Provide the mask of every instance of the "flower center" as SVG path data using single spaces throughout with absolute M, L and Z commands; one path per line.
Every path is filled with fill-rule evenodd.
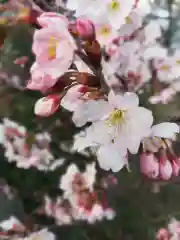
M 176 64 L 180 65 L 180 60 L 178 60 L 177 59 Z
M 120 2 L 116 0 L 112 0 L 108 7 L 111 12 L 118 12 L 120 9 Z
M 169 65 L 163 65 L 161 68 L 161 70 L 166 71 L 167 71 L 171 68 L 170 67 Z
M 132 24 L 133 23 L 131 18 L 129 17 L 131 16 L 127 16 L 125 19 L 126 24 Z
M 115 109 L 110 115 L 108 120 L 108 124 L 113 125 L 113 126 L 117 125 L 123 121 L 125 116 L 125 110 L 123 110 Z
M 109 27 L 105 26 L 103 26 L 100 30 L 100 34 L 103 35 L 107 36 L 108 35 L 111 33 L 111 29 Z
M 56 58 L 56 51 L 58 43 L 58 40 L 54 37 L 50 37 L 48 44 L 48 53 L 49 59 L 53 59 Z

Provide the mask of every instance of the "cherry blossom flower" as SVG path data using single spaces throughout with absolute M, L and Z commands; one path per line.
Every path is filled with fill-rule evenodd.
M 24 232 L 25 227 L 23 225 L 16 217 L 12 216 L 10 217 L 8 218 L 10 219 L 5 220 L 0 222 L 0 227 L 5 231 L 7 231 L 15 229 L 17 227 L 19 227 L 19 229 L 21 228 Z
M 156 104 L 160 103 L 163 104 L 167 104 L 171 101 L 172 101 L 174 96 L 175 96 L 177 92 L 176 91 L 173 87 L 173 85 L 174 85 L 176 89 L 176 85 L 172 84 L 172 86 L 166 88 L 160 92 L 160 93 L 150 97 L 149 100 L 150 103 L 152 104 Z
M 172 236 L 172 240 L 174 236 L 174 239 L 178 239 L 180 236 L 180 225 L 179 221 L 178 221 L 174 218 L 172 218 L 169 223 L 168 225 L 168 229 L 170 233 L 171 233 L 173 237 Z
M 49 75 L 53 78 L 57 78 L 61 76 L 67 71 L 70 66 L 71 65 L 76 47 L 74 42 L 67 30 L 65 32 L 58 30 L 55 26 L 53 27 L 49 27 L 38 30 L 35 31 L 34 35 L 34 39 L 32 49 L 36 56 L 36 60 L 37 62 L 40 66 L 40 70 L 43 74 L 48 75 Z
M 143 141 L 143 148 L 145 152 L 143 152 L 140 158 L 140 162 L 141 172 L 147 176 L 151 178 L 159 178 L 163 180 L 168 180 L 173 176 L 178 176 L 179 172 L 179 158 L 176 156 L 172 147 L 172 141 L 175 140 L 176 136 L 179 132 L 179 128 L 178 124 L 165 122 L 152 126 L 151 135 L 150 133 L 149 138 L 145 138 Z M 159 157 L 155 156 L 154 153 L 159 153 Z M 153 174 L 150 173 L 153 172 Z
M 170 236 L 170 235 L 169 231 L 165 228 L 161 228 L 161 230 L 160 228 L 156 235 L 156 238 L 157 240 L 166 239 L 168 240 Z
M 64 196 L 68 198 L 68 197 L 73 195 L 73 194 L 81 189 L 85 189 L 87 188 L 91 190 L 93 189 L 93 185 L 95 181 L 96 172 L 95 165 L 94 163 L 86 166 L 86 171 L 83 173 L 81 173 L 75 164 L 71 164 L 68 168 L 68 169 L 65 175 L 62 176 L 59 187 L 63 190 L 64 190 Z
M 176 135 L 178 134 L 180 130 L 178 125 L 175 123 L 165 122 L 163 123 L 162 123 L 152 126 L 150 134 L 147 138 L 144 138 L 142 142 L 143 142 L 144 148 L 145 149 L 152 152 L 157 152 L 161 147 L 166 148 L 166 146 L 167 143 L 168 145 L 170 144 L 169 140 L 173 141 L 174 140 L 176 139 Z M 163 140 L 162 139 L 166 140 L 166 143 L 166 144 L 165 144 Z
M 121 27 L 119 31 L 119 36 L 121 36 L 125 38 L 129 37 L 137 30 L 142 27 L 142 17 L 137 10 L 133 10 L 125 19 L 125 24 L 121 26 Z
M 162 36 L 161 25 L 156 19 L 144 24 L 144 14 L 149 13 L 150 5 L 143 9 L 144 2 L 133 0 L 67 0 L 66 2 L 56 1 L 58 5 L 65 7 L 66 16 L 51 12 L 43 13 L 36 19 L 41 29 L 35 30 L 32 49 L 36 59 L 31 68 L 31 77 L 26 88 L 33 90 L 38 90 L 45 94 L 51 94 L 40 99 L 36 102 L 34 110 L 37 116 L 49 117 L 57 111 L 60 105 L 72 113 L 72 120 L 77 127 L 88 126 L 74 137 L 73 147 L 67 144 L 61 144 L 62 149 L 71 153 L 77 151 L 87 156 L 96 155 L 99 167 L 106 171 L 118 172 L 124 167 L 129 167 L 129 155 L 134 154 L 140 154 L 140 170 L 148 179 L 167 181 L 179 175 L 180 165 L 172 144 L 180 130 L 179 126 L 175 123 L 165 122 L 154 125 L 152 111 L 141 106 L 138 95 L 146 83 L 150 82 L 152 77 L 158 81 L 168 84 L 167 88 L 148 99 L 153 103 L 167 103 L 180 90 L 178 80 L 179 74 L 180 54 L 179 50 L 169 57 L 167 49 L 161 46 L 158 39 Z M 54 199 L 45 195 L 43 205 L 45 214 L 54 219 L 57 225 L 71 224 L 75 221 L 86 221 L 91 224 L 107 219 L 112 220 L 115 215 L 114 211 L 108 206 L 106 197 L 99 198 L 99 194 L 96 183 L 97 171 L 95 162 L 86 165 L 84 171 L 80 171 L 79 167 L 74 163 L 70 164 L 64 174 L 59 181 L 59 187 L 63 192 L 62 196 L 58 196 Z M 31 148 L 26 141 L 29 132 L 17 124 L 9 122 L 1 128 L 1 143 L 5 150 L 5 154 L 9 162 L 15 162 L 17 167 L 24 168 L 36 167 L 39 171 L 53 171 L 64 163 L 65 159 L 60 157 L 56 160 L 50 150 L 51 136 L 46 134 L 37 133 Z M 179 224 L 176 220 L 169 225 L 167 229 L 157 234 L 157 239 L 161 239 L 162 236 L 168 239 L 179 239 Z M 38 233 L 34 233 L 25 239 L 54 239 L 55 236 L 44 229 Z M 88 80 L 92 78 L 99 79 L 91 84 Z M 65 83 L 62 88 L 58 87 L 62 79 Z M 86 77 L 87 81 L 80 78 L 81 74 Z M 72 70 L 76 75 L 68 73 Z
M 31 147 L 28 146 L 26 140 L 27 142 L 28 133 L 25 127 L 22 126 L 8 119 L 4 119 L 2 124 L 0 125 L 2 129 L 1 136 L 2 134 L 2 141 L 1 143 L 5 150 L 5 156 L 9 162 L 15 162 L 17 167 L 27 169 L 31 167 L 34 167 L 41 171 L 52 171 L 63 164 L 63 161 L 60 159 L 55 159 L 53 155 L 50 150 L 51 136 L 47 133 L 38 133 L 35 135 L 35 139 Z
M 106 0 L 104 1 L 100 0 L 96 1 L 88 0 L 88 2 L 84 2 L 81 0 L 74 1 L 70 0 L 68 0 L 67 3 L 66 7 L 72 10 L 76 10 L 76 16 L 85 16 L 96 23 L 99 23 L 104 21 L 108 21 L 111 26 L 112 24 L 112 28 L 119 29 L 121 25 L 125 23 L 125 19 L 130 13 L 131 12 L 135 2 L 134 0 L 128 0 L 124 2 L 117 0 Z
M 170 83 L 178 78 L 180 74 L 179 70 L 180 58 L 180 52 L 178 51 L 176 51 L 173 55 L 169 56 L 168 54 L 162 58 L 156 59 L 154 62 L 154 67 L 156 68 L 157 72 L 158 79 L 163 82 Z
M 108 23 L 104 23 L 100 24 L 102 23 L 97 24 L 99 23 L 95 24 L 96 36 L 97 39 L 101 46 L 105 46 L 111 43 L 113 39 L 117 37 L 118 35 L 117 31 Z
M 84 124 L 86 122 L 97 121 L 92 124 L 96 127 L 94 138 L 95 140 L 97 135 L 104 133 L 104 139 L 102 143 L 111 140 L 119 144 L 119 147 L 125 154 L 127 149 L 132 153 L 137 153 L 139 146 L 140 142 L 143 138 L 149 134 L 150 129 L 153 119 L 151 111 L 139 106 L 139 100 L 136 94 L 132 93 L 125 93 L 124 95 L 118 94 L 116 95 L 111 91 L 108 96 L 108 101 L 88 101 L 85 106 L 81 111 L 75 111 L 73 118 L 74 122 L 78 125 Z

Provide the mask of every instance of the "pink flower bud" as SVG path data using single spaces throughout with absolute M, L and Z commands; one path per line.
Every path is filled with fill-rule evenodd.
M 159 240 L 168 240 L 170 235 L 169 231 L 167 229 L 163 228 L 161 228 L 158 232 L 156 236 L 156 239 Z
M 21 65 L 25 65 L 27 63 L 28 59 L 28 57 L 27 56 L 24 56 L 20 57 L 14 60 L 14 64 Z
M 171 163 L 168 159 L 162 159 L 164 160 L 160 160 L 159 170 L 160 174 L 160 177 L 164 180 L 169 180 L 171 178 L 173 171 Z
M 178 176 L 179 175 L 180 167 L 174 159 L 172 162 L 172 166 L 173 174 L 174 176 Z
M 143 153 L 142 155 L 141 153 L 140 160 L 140 166 L 141 172 L 150 178 L 156 179 L 158 177 L 159 173 L 159 164 L 157 160 L 156 159 L 153 154 L 149 154 Z
M 46 117 L 50 116 L 55 113 L 58 109 L 60 104 L 60 96 L 58 95 L 53 94 L 51 95 L 50 95 L 46 97 L 44 97 L 38 100 L 35 105 L 34 110 L 35 114 L 42 117 Z
M 76 28 L 79 35 L 84 38 L 89 38 L 93 37 L 94 38 L 95 33 L 95 29 L 93 24 L 90 20 L 84 19 L 77 19 L 76 24 Z

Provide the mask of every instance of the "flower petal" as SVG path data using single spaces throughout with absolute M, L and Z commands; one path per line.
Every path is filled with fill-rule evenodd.
M 100 147 L 97 153 L 97 157 L 100 167 L 105 170 L 110 170 L 111 168 L 113 172 L 117 172 L 121 170 L 123 167 L 123 166 L 127 164 L 127 161 L 125 156 L 121 155 L 117 148 L 116 147 L 113 143 L 108 143 L 110 144 L 103 145 Z
M 155 136 L 165 138 L 173 138 L 175 134 L 176 134 L 180 132 L 180 128 L 179 127 L 176 123 L 164 122 L 165 123 L 161 123 L 153 126 L 152 129 L 152 135 Z

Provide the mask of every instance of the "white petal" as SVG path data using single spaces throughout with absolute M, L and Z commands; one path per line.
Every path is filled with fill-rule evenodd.
M 129 141 L 128 148 L 129 152 L 133 154 L 136 154 L 138 152 L 141 140 L 139 137 L 134 137 L 136 136 L 132 137 L 131 141 Z
M 152 135 L 155 136 L 165 138 L 171 138 L 175 135 L 173 134 L 179 133 L 180 129 L 178 125 L 176 123 L 164 122 L 165 123 L 161 123 L 153 126 L 152 129 Z
M 76 125 L 77 126 L 83 126 L 85 123 L 90 122 L 94 122 L 99 120 L 105 115 L 109 114 L 111 111 L 110 105 L 109 105 L 107 101 L 101 100 L 96 101 L 92 100 L 90 100 L 86 102 L 82 102 L 79 106 L 75 111 L 73 117 L 73 121 Z
M 89 120 L 90 121 L 95 121 L 99 120 L 105 115 L 109 114 L 111 111 L 111 109 L 107 101 L 101 100 L 96 101 L 92 100 L 91 100 L 87 102 L 86 107 L 87 117 Z
M 122 155 L 120 153 L 117 148 L 116 148 L 114 144 L 110 143 L 111 144 L 104 145 L 100 147 L 97 153 L 97 157 L 99 162 L 100 167 L 105 170 L 110 170 L 111 168 L 113 172 L 117 172 L 121 170 L 123 167 L 123 166 L 127 164 L 126 158 Z
M 114 94 L 111 90 L 108 96 L 108 99 L 110 103 L 111 104 L 120 109 L 127 108 L 137 107 L 139 104 L 139 100 L 138 96 L 134 93 L 130 92 L 128 92 L 123 95 L 119 94 Z
M 5 128 L 3 124 L 0 124 L 0 144 L 4 144 L 3 143 L 5 139 Z

